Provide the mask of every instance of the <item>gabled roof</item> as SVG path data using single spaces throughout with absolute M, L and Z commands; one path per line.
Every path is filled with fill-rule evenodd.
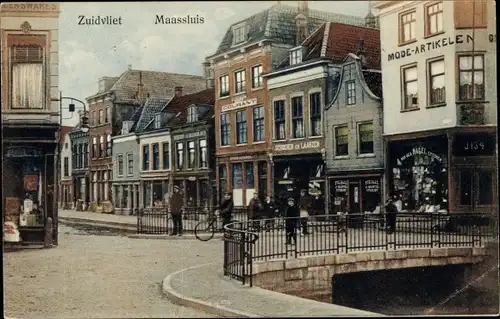
M 139 83 L 143 83 L 143 92 L 145 97 L 158 98 L 174 95 L 175 87 L 182 87 L 183 92 L 187 94 L 199 91 L 206 88 L 206 80 L 201 76 L 163 72 L 139 70 L 128 70 L 121 74 L 116 82 L 109 91 L 114 93 L 116 98 L 114 103 L 133 104 L 140 104 L 137 99 Z
M 65 139 L 67 133 L 68 134 L 71 130 L 72 132 L 73 127 L 69 126 L 61 126 L 60 130 L 60 134 L 59 141 L 61 145 L 63 144 Z
M 364 50 L 367 61 L 367 67 L 373 69 L 379 70 L 381 65 L 380 46 L 380 30 L 363 26 L 352 25 L 334 22 L 327 22 L 322 25 L 301 44 L 305 49 L 305 53 L 303 59 L 303 63 L 325 58 L 337 63 L 342 63 L 347 54 L 353 52 L 357 52 L 360 48 L 361 39 L 364 43 Z M 280 69 L 290 66 L 288 57 L 277 67 Z
M 134 126 L 134 131 L 139 133 L 145 130 L 148 126 L 154 119 L 155 114 L 159 113 L 171 100 L 170 98 L 148 98 L 142 107 L 141 113 L 138 119 L 136 124 Z
M 298 13 L 298 7 L 279 4 L 277 4 L 265 10 L 253 15 L 246 19 L 231 25 L 226 32 L 217 50 L 214 55 L 220 54 L 232 49 L 254 42 L 266 39 L 276 43 L 295 45 L 296 31 L 296 25 L 295 18 Z M 360 17 L 308 9 L 308 20 L 309 34 L 313 32 L 325 22 L 331 21 L 355 25 L 364 25 L 364 19 Z M 247 36 L 247 41 L 237 46 L 232 47 L 233 35 L 232 29 L 234 25 L 242 24 L 246 24 Z

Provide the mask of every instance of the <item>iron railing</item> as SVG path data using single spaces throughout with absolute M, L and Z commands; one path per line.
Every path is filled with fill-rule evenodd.
M 419 248 L 462 247 L 481 247 L 484 243 L 486 237 L 495 235 L 498 225 L 495 218 L 487 218 L 492 215 L 469 214 L 407 213 L 397 213 L 395 231 L 387 231 L 387 214 L 316 215 L 308 217 L 306 230 L 309 234 L 303 234 L 301 224 L 301 218 L 286 218 L 264 219 L 256 221 L 239 221 L 226 225 L 224 237 L 224 275 L 237 280 L 243 283 L 252 285 L 252 261 L 266 261 L 274 259 L 293 258 L 304 256 L 328 254 L 338 254 L 358 251 L 391 250 Z M 290 244 L 286 242 L 286 225 L 291 223 L 297 225 L 296 244 Z
M 173 222 L 170 214 L 165 207 L 140 209 L 137 214 L 137 234 L 150 234 L 159 235 L 171 233 L 173 229 Z M 207 220 L 215 211 L 218 207 L 186 207 L 182 213 L 182 221 L 183 231 L 188 232 L 193 232 L 197 224 L 201 221 Z M 247 219 L 246 207 L 234 207 L 232 215 L 232 221 L 246 221 Z M 217 216 L 217 220 L 214 224 L 216 232 L 223 232 L 221 216 Z

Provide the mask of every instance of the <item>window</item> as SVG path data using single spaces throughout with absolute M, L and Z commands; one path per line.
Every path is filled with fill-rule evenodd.
M 298 64 L 302 62 L 302 48 L 298 48 L 300 49 L 295 49 L 290 52 L 290 65 L 293 65 Z
M 227 191 L 227 168 L 225 164 L 221 164 L 219 167 L 219 188 L 221 193 Z M 223 195 L 222 193 L 221 195 Z
M 444 58 L 428 62 L 429 82 L 429 88 L 430 86 L 429 95 L 429 101 L 430 105 L 434 105 L 443 104 L 446 102 L 445 85 L 445 67 Z
M 142 169 L 145 170 L 149 170 L 149 145 L 143 145 L 142 150 L 142 158 L 143 156 L 142 162 L 143 160 L 143 165 Z
M 257 106 L 253 108 L 253 138 L 254 142 L 264 141 L 264 107 L 262 106 Z
M 112 110 L 108 107 L 106 108 L 105 119 L 105 123 L 109 123 L 111 120 L 111 114 L 110 110 Z
M 493 191 L 493 175 L 491 171 L 486 170 L 482 169 L 478 169 L 477 173 L 478 177 L 478 205 L 492 205 L 494 196 Z
M 261 194 L 267 194 L 267 162 L 263 161 L 262 161 L 258 163 L 258 170 L 259 182 L 258 189 Z
M 95 137 L 93 137 L 92 142 L 93 140 L 92 157 L 93 158 L 97 158 L 98 156 L 97 142 L 97 138 Z
M 247 127 L 246 114 L 246 110 L 242 111 L 240 111 L 236 112 L 236 126 L 237 144 L 243 144 L 247 143 Z
M 261 87 L 263 83 L 262 74 L 262 69 L 263 71 L 262 65 L 258 65 L 260 66 L 256 66 L 252 67 L 252 88 L 257 88 Z
M 373 129 L 373 122 L 368 122 L 370 123 L 362 123 L 358 125 L 358 132 L 359 150 L 359 154 L 373 154 L 374 152 Z
M 93 111 L 91 113 L 91 119 L 90 117 L 91 125 L 95 126 L 97 123 L 96 117 L 96 113 L 97 112 Z
M 170 167 L 170 146 L 169 142 L 165 142 L 162 144 L 163 160 L 163 169 L 169 169 Z
M 466 0 L 453 0 L 454 8 L 454 24 L 456 29 L 473 28 L 486 28 L 488 24 L 487 4 L 491 2 L 487 0 L 478 0 L 474 1 Z
M 118 154 L 117 156 L 118 168 L 118 176 L 123 176 L 124 163 L 123 162 L 123 156 L 122 154 Z
M 348 129 L 347 125 L 343 126 L 340 126 L 335 128 L 335 156 L 347 156 L 348 154 Z
M 88 144 L 84 144 L 84 150 L 83 154 L 84 158 L 84 168 L 87 168 L 88 166 L 88 161 L 89 155 Z
M 104 135 L 101 135 L 100 138 L 100 148 L 99 157 L 103 157 L 105 154 L 105 148 Z
M 195 106 L 191 106 L 188 108 L 188 112 L 187 121 L 188 123 L 192 123 L 198 121 L 198 108 Z
M 134 168 L 133 167 L 133 154 L 127 154 L 127 166 L 128 164 L 127 170 L 127 174 L 132 176 Z
M 220 95 L 221 97 L 228 96 L 229 94 L 229 76 L 227 75 L 223 75 L 219 77 L 220 87 Z
M 152 146 L 153 158 L 153 170 L 158 170 L 160 167 L 160 158 L 159 145 L 158 143 L 154 143 Z
M 303 110 L 303 106 L 302 97 L 300 96 L 298 97 L 293 97 L 292 100 L 292 134 L 293 138 L 300 138 L 304 137 L 304 131 Z
M 346 104 L 348 105 L 352 105 L 356 104 L 356 91 L 355 80 L 351 80 L 346 82 Z
M 195 142 L 193 141 L 189 141 L 188 144 L 188 168 L 192 169 L 195 165 L 195 154 L 196 156 Z
M 178 142 L 176 146 L 177 152 L 177 159 L 176 157 L 177 163 L 177 169 L 182 169 L 184 163 L 183 162 L 184 157 L 183 142 Z
M 400 15 L 400 22 L 399 29 L 400 37 L 399 41 L 401 45 L 402 44 L 412 41 L 416 39 L 416 12 L 417 11 L 413 10 Z
M 160 129 L 161 127 L 161 114 L 159 113 L 157 114 L 155 114 L 154 121 L 154 128 L 156 129 Z
M 233 44 L 238 44 L 244 41 L 245 41 L 245 26 L 240 26 L 233 29 Z
M 77 167 L 78 150 L 77 146 L 75 145 L 73 145 L 72 148 L 72 169 L 76 169 Z
M 434 35 L 443 31 L 443 2 L 438 2 L 440 3 L 435 3 L 430 5 L 426 7 L 426 36 Z
M 242 167 L 242 163 L 234 163 L 236 164 L 232 164 L 232 185 L 233 189 L 241 189 L 243 185 Z
M 64 177 L 68 177 L 69 175 L 69 159 L 68 157 L 64 157 Z
M 283 100 L 274 101 L 274 139 L 277 140 L 282 140 L 286 139 L 286 135 L 285 124 L 286 123 L 285 116 L 285 101 Z
M 403 110 L 409 110 L 418 108 L 418 93 L 417 70 L 417 66 L 407 67 L 402 69 L 403 75 L 403 100 L 404 98 L 403 105 Z
M 102 109 L 101 109 L 97 112 L 99 112 L 99 117 L 98 121 L 99 121 L 98 123 L 99 125 L 104 123 L 104 113 Z
M 78 147 L 77 167 L 79 168 L 83 168 L 84 167 L 84 163 L 86 154 L 86 150 L 85 146 L 87 145 L 80 144 Z
M 112 155 L 112 147 L 111 134 L 109 134 L 107 135 L 106 152 L 106 156 L 109 157 Z
M 321 129 L 321 94 L 320 92 L 316 92 L 309 95 L 310 118 L 311 136 L 319 136 L 322 134 Z
M 228 113 L 224 113 L 220 115 L 221 121 L 220 126 L 221 142 L 221 146 L 226 146 L 230 144 L 230 120 L 229 115 Z
M 236 72 L 235 73 L 235 93 L 245 92 L 245 70 L 241 70 Z
M 208 168 L 208 158 L 207 145 L 207 141 L 204 139 L 203 139 L 199 141 L 199 145 L 200 163 L 199 162 L 200 168 Z
M 45 87 L 44 74 L 44 54 L 42 46 L 11 46 L 12 88 L 12 100 L 11 107 L 15 109 L 21 108 L 28 109 L 40 109 L 44 108 L 44 91 Z
M 484 55 L 475 55 L 474 60 L 470 54 L 465 56 L 459 56 L 459 100 L 463 101 L 470 100 L 485 100 L 484 74 Z
M 252 162 L 249 162 L 245 163 L 246 184 L 246 188 L 249 189 L 255 188 L 254 187 L 254 175 L 253 164 Z

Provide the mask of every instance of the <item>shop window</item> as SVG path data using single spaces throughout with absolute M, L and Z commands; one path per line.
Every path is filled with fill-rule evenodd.
M 258 171 L 259 181 L 259 185 L 258 189 L 261 194 L 267 194 L 267 162 L 263 161 L 258 163 Z
M 200 164 L 200 168 L 208 168 L 208 157 L 207 144 L 207 140 L 205 139 L 203 139 L 199 141 Z
M 472 185 L 473 180 L 473 175 L 471 170 L 464 170 L 460 171 L 460 205 L 473 206 Z
M 245 76 L 245 70 L 242 70 L 235 72 L 235 93 L 245 92 L 245 82 L 246 81 Z
M 429 92 L 429 104 L 432 105 L 444 104 L 446 102 L 445 85 L 445 65 L 444 58 L 438 58 L 440 59 L 430 61 L 428 62 L 429 84 L 430 87 Z
M 277 140 L 282 140 L 286 139 L 286 134 L 285 125 L 286 121 L 285 114 L 285 101 L 283 100 L 274 101 L 274 139 Z
M 123 188 L 123 193 L 121 197 L 122 199 L 121 206 L 122 208 L 126 208 L 128 207 L 128 203 L 129 197 L 128 199 L 129 190 L 129 186 L 125 185 Z
M 152 206 L 152 183 L 150 182 L 144 182 L 144 191 L 143 193 L 144 207 L 149 208 L 153 207 Z
M 359 154 L 373 154 L 374 152 L 373 129 L 373 122 L 369 122 L 371 123 L 362 123 L 358 125 L 358 129 L 359 137 L 358 135 L 359 147 Z
M 242 166 L 242 163 L 234 163 L 236 164 L 232 164 L 232 188 L 235 189 L 241 189 L 243 186 Z
M 124 163 L 123 162 L 123 156 L 122 154 L 118 154 L 117 156 L 118 168 L 118 176 L 122 176 L 123 174 Z
M 177 151 L 176 157 L 177 169 L 182 169 L 184 164 L 183 160 L 184 158 L 184 148 L 183 150 L 184 143 L 182 142 L 180 142 L 176 144 L 176 153 Z
M 44 108 L 44 92 L 45 88 L 44 73 L 44 49 L 40 46 L 12 46 L 10 59 L 12 72 L 11 79 L 12 101 L 11 108 L 16 109 L 40 109 Z
M 292 134 L 293 138 L 300 138 L 304 137 L 304 132 L 303 101 L 302 96 L 297 96 L 299 97 L 293 97 L 291 101 L 292 103 Z
M 380 180 L 376 179 L 371 179 L 369 180 L 363 180 L 363 186 L 362 203 L 364 212 L 371 212 L 375 211 L 376 207 L 383 204 L 381 200 L 381 195 Z
M 485 100 L 484 72 L 484 55 L 474 55 L 474 59 L 472 55 L 462 55 L 458 57 L 459 71 L 459 100 L 463 101 L 474 100 Z
M 152 193 L 153 207 L 162 207 L 163 205 L 163 186 L 162 182 L 152 182 Z
M 163 156 L 162 161 L 163 159 L 163 169 L 169 169 L 170 167 L 170 147 L 169 142 L 164 142 L 162 146 Z
M 253 108 L 253 134 L 254 142 L 257 142 L 264 141 L 264 107 L 262 106 L 258 106 Z
M 220 126 L 221 146 L 226 146 L 230 144 L 230 118 L 228 113 L 224 113 L 220 115 Z
M 349 105 L 355 105 L 356 103 L 356 84 L 355 80 L 351 80 L 351 81 L 346 82 L 346 104 Z
M 254 176 L 253 163 L 249 162 L 251 163 L 245 163 L 246 184 L 246 188 L 249 189 L 254 188 Z
M 309 111 L 310 119 L 310 131 L 311 129 L 310 135 L 313 136 L 319 136 L 322 134 L 321 127 L 321 94 L 320 92 L 316 92 L 309 95 L 309 103 L 310 113 Z
M 219 164 L 219 184 L 221 196 L 225 195 L 223 193 L 227 191 L 227 167 L 225 164 L 221 164 L 220 166 Z
M 189 169 L 193 169 L 195 165 L 195 157 L 196 153 L 195 142 L 193 141 L 189 141 L 188 144 L 188 167 Z
M 348 135 L 349 131 L 347 125 L 343 126 L 335 127 L 335 156 L 348 156 Z
M 160 160 L 159 145 L 158 143 L 154 143 L 152 146 L 153 158 L 153 170 L 158 170 L 160 167 Z
M 403 103 L 402 110 L 409 110 L 418 109 L 419 105 L 418 104 L 418 85 L 417 66 L 415 65 L 402 68 L 403 92 Z
M 240 111 L 236 112 L 236 126 L 237 144 L 243 144 L 247 143 L 247 127 L 246 114 L 246 110 L 242 111 Z
M 149 160 L 149 145 L 143 145 L 142 150 L 142 161 L 143 165 L 142 166 L 142 170 L 147 171 L 145 170 L 149 170 L 150 165 Z
M 493 201 L 493 177 L 491 172 L 487 170 L 478 170 L 478 205 L 492 205 Z

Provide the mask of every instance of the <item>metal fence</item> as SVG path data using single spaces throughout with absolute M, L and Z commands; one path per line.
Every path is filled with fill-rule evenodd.
M 155 208 L 141 209 L 137 214 L 137 234 L 148 234 L 161 235 L 171 233 L 173 229 L 173 223 L 171 215 L 166 208 L 163 207 L 159 208 Z M 206 221 L 215 211 L 218 207 L 186 207 L 182 213 L 182 224 L 184 232 L 193 232 L 196 226 L 199 222 Z M 236 207 L 233 209 L 232 220 L 235 221 L 246 221 L 247 219 L 246 207 Z M 222 223 L 222 218 L 217 215 L 217 220 L 214 224 L 216 232 L 223 232 Z
M 357 251 L 390 250 L 417 248 L 463 247 L 479 247 L 483 245 L 486 237 L 496 235 L 498 226 L 496 220 L 480 214 L 446 214 L 424 213 L 399 213 L 396 218 L 395 230 L 387 231 L 387 214 L 316 215 L 305 219 L 297 218 L 282 218 L 235 222 L 226 226 L 224 237 L 224 275 L 242 282 L 252 284 L 252 262 L 312 255 L 349 253 Z M 291 235 L 287 237 L 287 228 Z M 307 225 L 303 228 L 304 220 Z M 297 232 L 291 231 L 293 227 Z

